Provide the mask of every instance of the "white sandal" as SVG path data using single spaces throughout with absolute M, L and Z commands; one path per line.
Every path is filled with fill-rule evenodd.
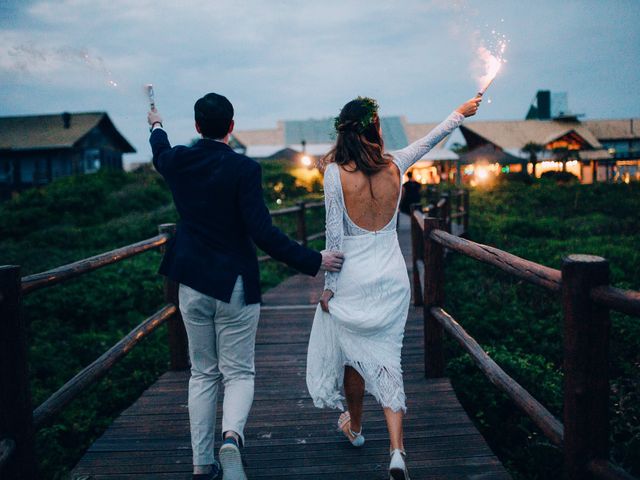
M 341 431 L 354 447 L 361 447 L 365 444 L 365 439 L 362 434 L 362 430 L 359 432 L 354 432 L 350 427 L 344 428 L 344 427 L 351 422 L 350 413 L 346 411 L 340 415 L 338 422 L 338 431 Z
M 401 449 L 397 449 L 390 451 L 390 458 L 389 474 L 390 480 L 410 480 L 407 468 L 405 462 L 406 452 Z

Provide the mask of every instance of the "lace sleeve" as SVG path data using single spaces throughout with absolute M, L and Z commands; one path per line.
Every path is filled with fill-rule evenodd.
M 324 176 L 324 185 L 326 220 L 326 249 L 332 251 L 341 251 L 343 240 L 343 213 L 344 205 L 342 199 L 342 193 L 338 167 L 334 164 L 329 164 L 326 169 Z M 337 280 L 339 272 L 325 272 L 325 290 L 330 290 L 335 293 Z
M 403 175 L 411 166 L 425 155 L 439 143 L 444 138 L 458 127 L 464 121 L 464 116 L 458 112 L 454 111 L 442 122 L 425 136 L 402 149 L 397 151 L 391 152 L 399 169 Z

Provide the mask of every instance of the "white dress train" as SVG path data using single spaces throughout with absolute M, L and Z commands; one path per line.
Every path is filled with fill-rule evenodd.
M 405 261 L 399 246 L 396 230 L 397 214 L 379 231 L 369 231 L 359 227 L 350 219 L 346 210 L 341 185 L 339 168 L 335 163 L 326 167 L 324 182 L 326 217 L 326 249 L 345 252 L 345 261 L 340 273 L 326 273 L 325 288 L 335 292 L 329 303 L 330 313 L 326 313 L 318 306 L 314 317 L 307 355 L 307 387 L 316 407 L 343 408 L 341 391 L 345 366 L 352 366 L 364 378 L 366 390 L 384 407 L 397 411 L 406 411 L 406 400 L 402 378 L 401 351 L 410 298 L 410 285 Z M 390 153 L 402 176 L 410 167 L 462 123 L 464 116 L 454 111 L 449 117 L 424 137 L 401 150 Z

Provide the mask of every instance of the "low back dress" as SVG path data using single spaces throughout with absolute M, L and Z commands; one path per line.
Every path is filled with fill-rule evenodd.
M 341 392 L 345 366 L 351 366 L 364 378 L 366 390 L 383 406 L 396 411 L 406 411 L 406 400 L 403 383 L 401 363 L 401 351 L 410 298 L 410 285 L 405 261 L 399 246 L 396 230 L 399 197 L 394 214 L 388 223 L 379 231 L 369 231 L 358 226 L 350 218 L 346 211 L 338 164 L 332 163 L 326 167 L 324 178 L 326 217 L 326 250 L 343 251 L 345 258 L 341 272 L 334 273 L 326 272 L 325 288 L 335 293 L 329 304 L 330 313 L 325 313 L 318 304 L 314 317 L 307 355 L 307 387 L 316 407 L 343 408 L 343 396 Z M 408 169 L 463 122 L 464 116 L 454 111 L 449 117 L 425 136 L 403 149 L 391 153 L 394 162 L 400 172 L 400 182 Z

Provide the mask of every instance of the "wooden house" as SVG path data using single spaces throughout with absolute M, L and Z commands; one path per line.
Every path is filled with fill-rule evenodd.
M 335 145 L 334 118 L 319 119 L 279 121 L 274 129 L 247 130 L 234 132 L 233 136 L 237 146 L 236 150 L 260 161 L 266 161 L 274 159 L 286 159 L 294 166 L 307 167 L 315 164 Z M 405 117 L 400 116 L 381 117 L 381 126 L 386 150 L 391 151 L 400 149 L 427 134 L 438 123 L 408 123 Z M 452 151 L 444 148 L 447 138 L 413 166 L 414 178 L 422 184 L 435 183 L 446 180 L 458 156 Z
M 65 113 L 59 114 L 6 117 L 0 117 L 0 198 L 7 198 L 13 192 L 17 192 L 30 187 L 46 184 L 58 178 L 75 174 L 90 174 L 104 168 L 123 170 L 122 154 L 136 151 L 116 128 L 105 112 Z

